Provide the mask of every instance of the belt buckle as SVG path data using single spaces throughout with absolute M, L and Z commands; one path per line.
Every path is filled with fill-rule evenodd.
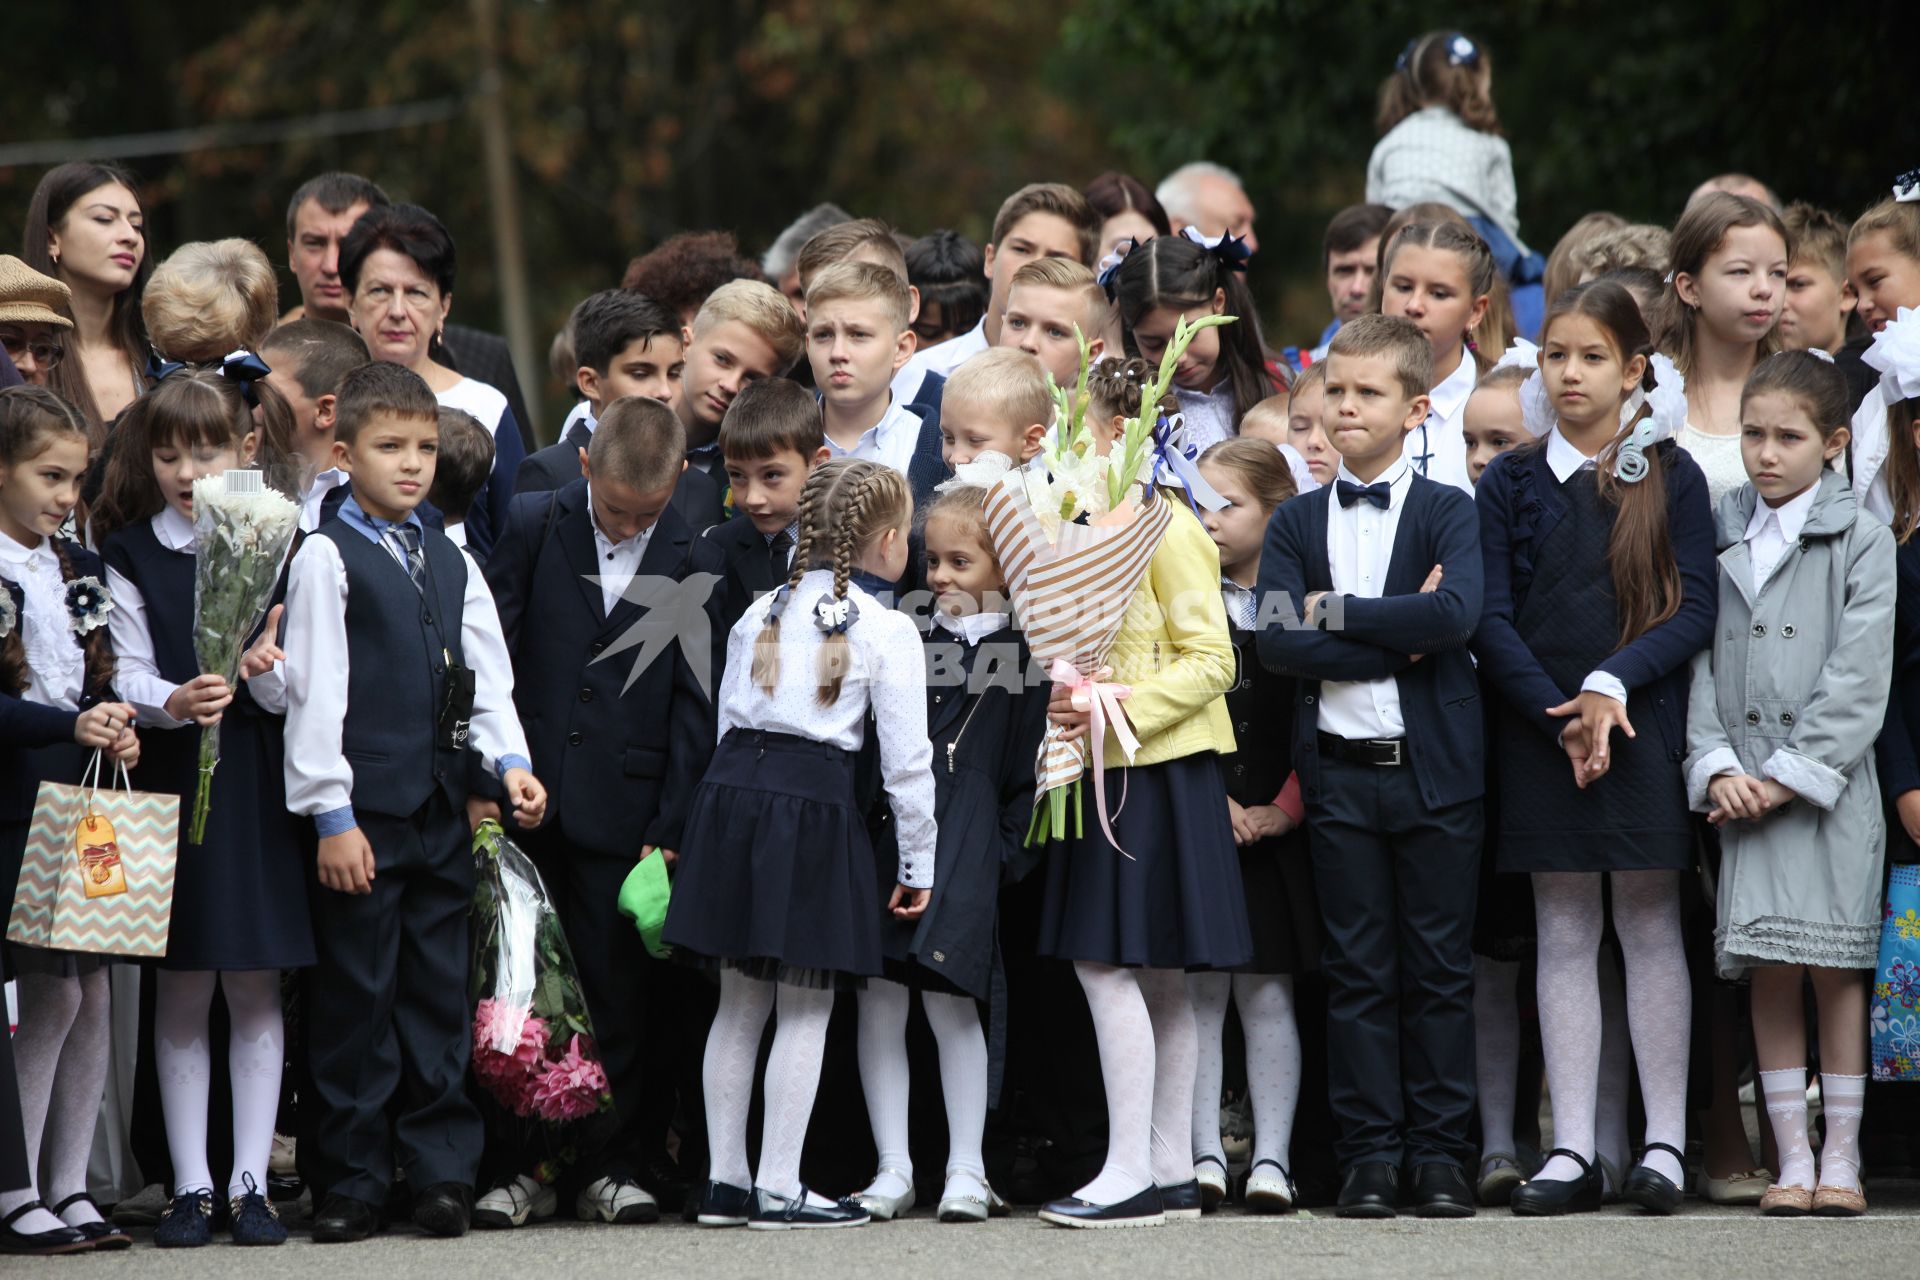
M 1399 767 L 1403 764 L 1402 754 L 1403 740 L 1396 739 L 1375 743 L 1376 747 L 1391 747 L 1391 758 L 1381 760 L 1377 763 L 1383 766 Z

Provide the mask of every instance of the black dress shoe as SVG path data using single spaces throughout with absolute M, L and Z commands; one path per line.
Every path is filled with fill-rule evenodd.
M 752 1193 L 750 1189 L 710 1180 L 706 1185 L 704 1193 L 699 1199 L 697 1218 L 698 1225 L 712 1227 L 747 1226 L 752 1207 Z
M 1054 1201 L 1043 1206 L 1038 1215 L 1043 1221 L 1070 1228 L 1117 1228 L 1158 1225 L 1165 1221 L 1161 1188 L 1150 1186 L 1143 1191 L 1123 1201 L 1103 1206 L 1074 1196 Z
M 329 1193 L 312 1221 L 311 1238 L 316 1243 L 349 1243 L 361 1241 L 386 1228 L 386 1220 L 377 1206 L 343 1194 Z
M 826 1207 L 811 1204 L 807 1189 L 803 1186 L 797 1196 L 789 1198 L 759 1188 L 755 1188 L 753 1207 L 747 1226 L 751 1230 L 824 1229 L 865 1226 L 871 1221 L 870 1213 L 853 1199 L 841 1199 Z
M 21 1232 L 13 1225 L 32 1210 L 46 1208 L 40 1200 L 31 1200 L 0 1220 L 0 1253 L 27 1256 L 51 1256 L 91 1251 L 96 1246 L 81 1231 L 64 1225 L 39 1232 Z
M 1197 1180 L 1189 1180 L 1185 1182 L 1159 1188 L 1164 1216 L 1169 1219 L 1196 1219 L 1202 1216 L 1203 1204 L 1201 1187 Z
M 473 1193 L 471 1187 L 463 1183 L 445 1182 L 428 1187 L 413 1200 L 412 1220 L 417 1226 L 431 1235 L 450 1238 L 464 1236 L 468 1230 L 471 1220 Z
M 1601 1207 L 1604 1194 L 1604 1174 L 1598 1165 L 1567 1149 L 1557 1148 L 1549 1152 L 1549 1160 L 1554 1156 L 1565 1156 L 1582 1166 L 1583 1176 L 1572 1180 L 1546 1180 L 1536 1177 L 1513 1190 L 1509 1204 L 1511 1211 L 1517 1216 L 1557 1216 L 1574 1213 L 1597 1212 Z
M 1367 1161 L 1355 1165 L 1348 1171 L 1337 1200 L 1336 1215 L 1343 1218 L 1390 1218 L 1396 1216 L 1399 1197 L 1399 1170 L 1397 1165 L 1383 1161 Z
M 1663 1216 L 1672 1214 L 1681 1202 L 1683 1195 L 1682 1189 L 1664 1175 L 1648 1167 L 1643 1152 L 1641 1164 L 1634 1168 L 1625 1180 L 1621 1193 L 1623 1199 L 1636 1205 L 1646 1212 Z M 1678 1150 L 1667 1143 L 1651 1142 L 1646 1145 L 1646 1151 L 1661 1150 L 1670 1153 L 1685 1169 L 1685 1156 Z
M 1474 1216 L 1476 1212 L 1474 1191 L 1469 1185 L 1464 1171 L 1457 1165 L 1440 1162 L 1418 1164 L 1413 1171 L 1413 1197 L 1416 1216 L 1424 1218 L 1462 1218 Z

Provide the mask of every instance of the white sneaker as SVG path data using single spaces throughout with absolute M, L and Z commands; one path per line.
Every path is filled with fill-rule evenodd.
M 654 1223 L 659 1217 L 659 1207 L 653 1197 L 629 1178 L 603 1177 L 591 1183 L 580 1192 L 575 1205 L 576 1216 L 583 1221 L 622 1224 Z
M 519 1175 L 510 1182 L 493 1188 L 477 1200 L 471 1218 L 472 1227 L 484 1229 L 509 1229 L 523 1226 L 529 1221 L 550 1219 L 557 1213 L 557 1196 L 552 1187 L 540 1184 L 529 1176 Z

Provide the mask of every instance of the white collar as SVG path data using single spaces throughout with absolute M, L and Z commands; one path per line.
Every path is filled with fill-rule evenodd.
M 193 552 L 195 544 L 194 524 L 169 503 L 151 519 L 151 526 L 156 538 L 164 548 L 177 552 Z
M 906 406 L 898 396 L 890 394 L 889 406 L 881 419 L 863 432 L 852 447 L 843 447 L 829 436 L 823 437 L 834 457 L 852 456 L 869 446 L 884 453 L 889 442 L 911 421 L 917 441 L 920 417 Z
M 598 425 L 590 402 L 582 398 L 572 409 L 563 423 L 561 433 L 563 439 L 576 422 L 585 422 L 590 435 Z
M 322 495 L 347 482 L 349 477 L 344 470 L 336 467 L 319 471 L 312 477 L 309 487 L 309 495 Z
M 1564 484 L 1569 477 L 1587 465 L 1596 465 L 1595 460 L 1583 454 L 1566 440 L 1556 424 L 1547 434 L 1546 455 L 1548 465 L 1559 482 Z
M 1452 421 L 1477 385 L 1478 367 L 1472 353 L 1463 349 L 1459 363 L 1454 371 L 1430 390 L 1430 411 L 1439 421 Z
M 461 521 L 444 524 L 443 533 L 456 547 L 466 548 L 468 544 L 465 521 Z
M 1394 461 L 1390 467 L 1372 482 L 1362 482 L 1351 472 L 1342 460 L 1335 479 L 1364 487 L 1368 484 L 1386 483 L 1389 487 L 1389 506 L 1404 500 L 1410 485 L 1403 485 L 1403 481 L 1409 481 L 1413 471 L 1403 457 Z
M 1817 478 L 1805 491 L 1778 507 L 1769 506 L 1764 499 L 1757 499 L 1756 506 L 1744 535 L 1744 540 L 1751 542 L 1763 529 L 1770 517 L 1777 521 L 1783 540 L 1789 543 L 1797 541 L 1817 496 L 1820 485 Z
M 43 564 L 51 564 L 57 568 L 58 556 L 53 550 L 50 539 L 43 538 L 37 546 L 29 548 L 7 535 L 0 534 L 0 563 L 19 569 L 27 569 L 36 559 Z
M 625 550 L 639 550 L 645 547 L 655 526 L 651 525 L 624 541 L 616 543 L 607 536 L 593 515 L 592 486 L 589 480 L 587 502 L 590 527 L 602 557 Z
M 934 617 L 936 623 L 970 647 L 977 646 L 983 639 L 1006 628 L 1010 622 L 1010 615 L 1006 613 L 980 613 L 956 616 L 941 610 L 935 612 Z

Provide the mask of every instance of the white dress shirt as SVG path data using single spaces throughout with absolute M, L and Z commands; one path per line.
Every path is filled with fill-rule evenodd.
M 597 419 L 593 413 L 591 401 L 582 399 L 572 408 L 563 422 L 558 438 L 563 442 L 573 426 L 578 422 L 584 422 L 590 436 L 597 427 Z
M 829 435 L 822 436 L 832 458 L 855 458 L 875 461 L 906 475 L 924 423 L 922 417 L 908 408 L 898 395 L 894 395 L 883 417 L 872 427 L 868 428 L 851 448 L 843 447 Z
M 1477 383 L 1478 369 L 1472 353 L 1463 350 L 1456 369 L 1430 390 L 1430 410 L 1424 422 L 1407 435 L 1402 458 L 1428 479 L 1452 485 L 1472 497 L 1474 488 L 1467 466 L 1463 424 L 1465 406 Z
M 1596 466 L 1594 459 L 1582 453 L 1565 438 L 1556 426 L 1549 431 L 1546 444 L 1546 460 L 1557 480 L 1563 485 L 1576 473 Z M 1622 680 L 1610 672 L 1595 670 L 1587 675 L 1581 684 L 1581 692 L 1596 692 L 1625 704 L 1629 693 Z M 1608 571 L 1602 563 L 1602 571 Z
M 57 555 L 47 538 L 31 549 L 0 533 L 0 576 L 20 585 L 24 599 L 23 616 L 18 619 L 29 679 L 21 698 L 49 707 L 77 711 L 85 680 L 85 653 L 72 629 L 66 601 L 66 586 Z
M 617 543 L 608 538 L 593 515 L 592 483 L 588 484 L 588 512 L 595 545 L 595 560 L 598 570 L 596 575 L 601 591 L 604 615 L 610 616 L 619 603 L 638 568 L 655 526 L 651 526 L 632 537 Z
M 1255 629 L 1258 616 L 1258 594 L 1255 588 L 1244 586 L 1223 575 L 1221 582 L 1223 602 L 1230 625 L 1240 630 L 1251 631 Z
M 291 564 L 287 594 L 286 637 L 287 726 L 284 774 L 290 811 L 314 817 L 321 836 L 337 835 L 357 825 L 351 811 L 353 770 L 342 753 L 342 732 L 348 708 L 349 662 L 346 621 L 348 577 L 337 547 L 329 537 L 310 537 L 302 543 Z M 512 700 L 511 665 L 492 595 L 470 561 L 463 601 L 461 642 L 465 664 L 475 671 L 475 703 L 470 726 L 470 743 L 480 752 L 486 771 L 503 773 L 513 767 L 531 769 L 525 735 Z M 402 561 L 391 540 L 380 533 L 390 522 L 373 521 L 351 497 L 342 504 L 340 516 L 349 527 Z M 417 515 L 407 521 L 421 528 Z
M 1466 217 L 1481 216 L 1500 226 L 1524 254 L 1527 248 L 1519 241 L 1516 186 L 1510 146 L 1503 137 L 1473 129 L 1448 107 L 1431 106 L 1407 116 L 1377 142 L 1367 165 L 1366 201 L 1399 209 L 1415 203 L 1436 202 L 1450 205 Z
M 934 622 L 947 632 L 963 642 L 969 648 L 976 647 L 986 638 L 1010 626 L 1010 614 L 1003 612 L 966 614 L 956 615 L 939 609 L 933 614 Z
M 1777 507 L 1771 506 L 1763 499 L 1758 501 L 1744 535 L 1749 551 L 1753 587 L 1756 594 L 1768 581 L 1793 544 L 1797 543 L 1818 492 L 1818 481 L 1801 493 Z
M 443 525 L 443 531 L 449 540 L 464 553 L 468 550 L 468 542 L 464 519 Z
M 1328 502 L 1328 553 L 1333 592 L 1363 598 L 1380 598 L 1391 565 L 1393 546 L 1414 473 L 1404 459 L 1396 462 L 1373 482 L 1390 485 L 1390 505 L 1384 510 L 1363 499 L 1343 508 L 1336 493 Z M 1358 740 L 1404 739 L 1405 726 L 1395 677 L 1370 681 L 1330 681 L 1322 683 L 1318 720 L 1318 729 L 1339 737 Z M 1335 482 L 1361 483 L 1342 463 Z
M 889 610 L 857 584 L 849 584 L 847 596 L 859 612 L 847 629 L 848 663 L 839 698 L 825 707 L 817 702 L 815 677 L 818 651 L 826 636 L 813 621 L 816 602 L 832 594 L 833 572 L 816 568 L 803 575 L 790 597 L 779 628 L 779 678 L 769 696 L 752 680 L 753 650 L 775 596 L 770 593 L 751 604 L 729 634 L 727 664 L 718 702 L 717 727 L 721 738 L 734 728 L 791 734 L 856 752 L 862 746 L 870 708 L 878 736 L 882 778 L 894 813 L 900 857 L 899 882 L 915 889 L 933 886 L 936 833 L 931 743 L 928 736 L 925 659 L 918 631 L 909 615 Z
M 328 494 L 335 488 L 348 483 L 349 478 L 346 472 L 338 468 L 330 468 L 316 474 L 311 481 L 302 503 L 300 529 L 304 532 L 312 532 L 321 523 L 323 503 Z
M 894 377 L 891 388 L 896 403 L 905 404 L 913 402 L 928 374 L 937 374 L 946 379 L 966 360 L 988 349 L 984 317 L 973 329 L 942 343 L 917 351 Z

